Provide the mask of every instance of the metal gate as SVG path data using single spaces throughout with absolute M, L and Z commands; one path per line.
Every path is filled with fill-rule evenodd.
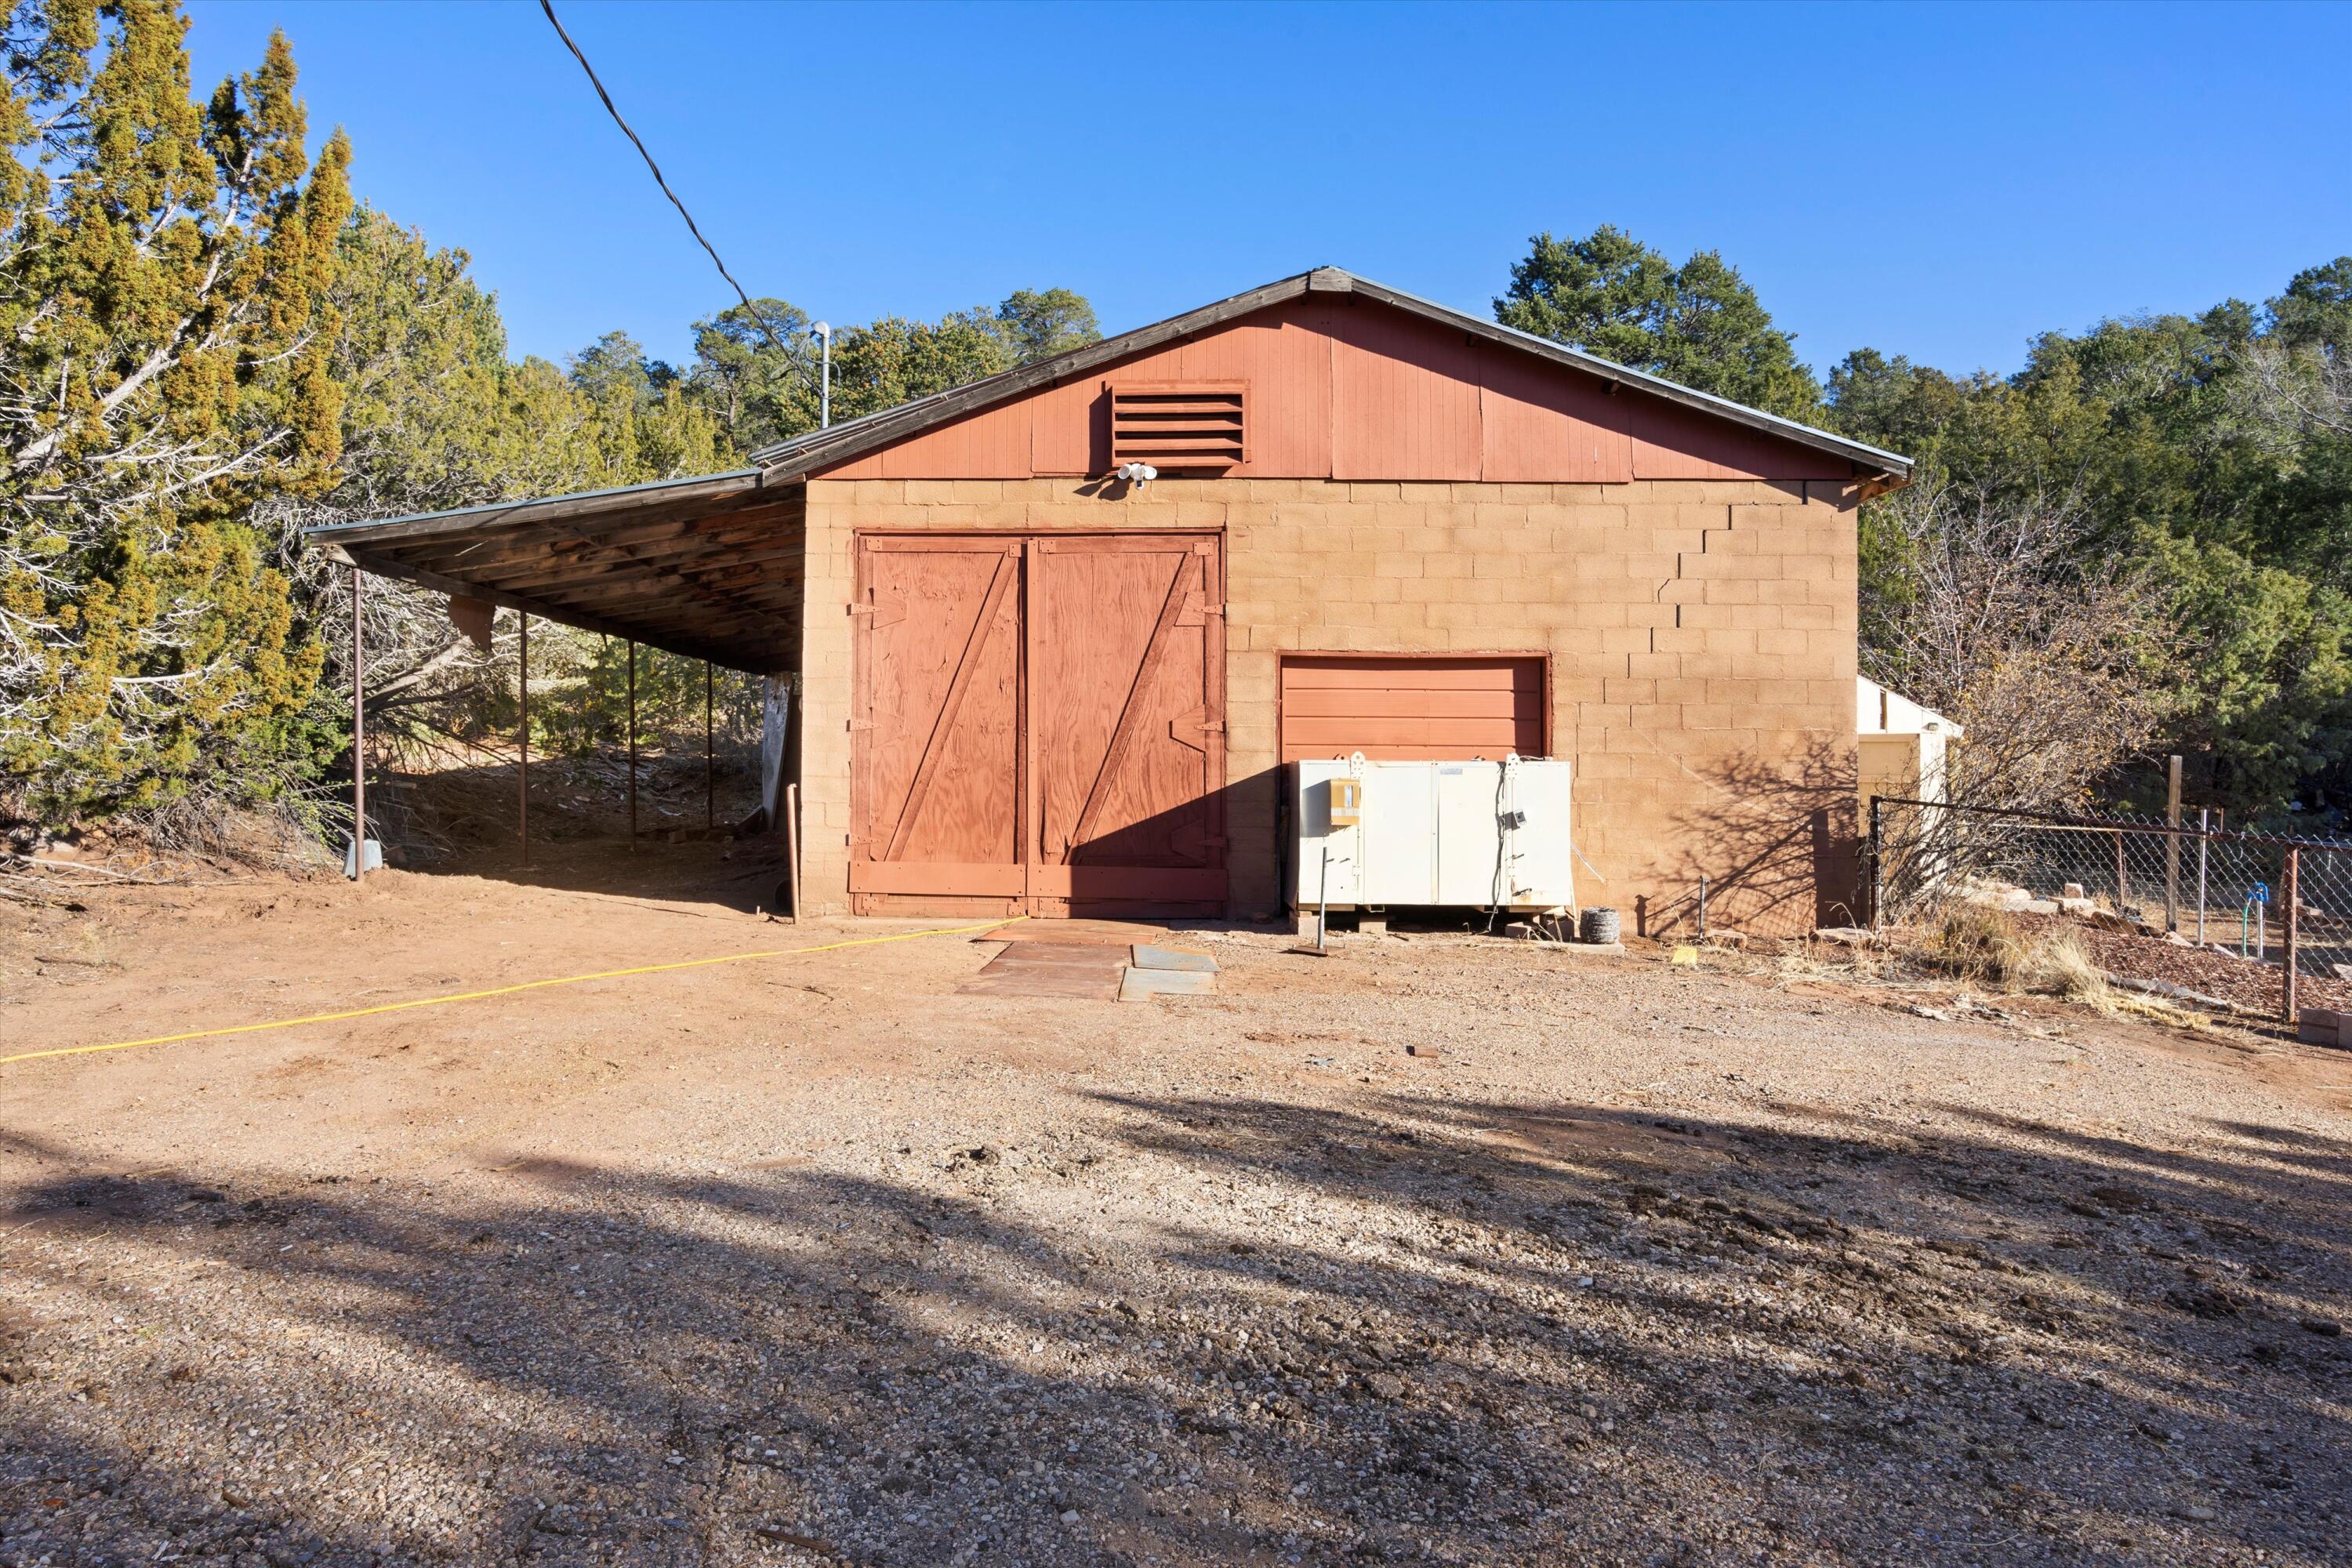
M 1221 541 L 1200 534 L 1016 536 L 861 535 L 857 545 L 850 887 L 857 912 L 1003 910 L 1042 914 L 1220 913 L 1225 898 L 1223 583 Z

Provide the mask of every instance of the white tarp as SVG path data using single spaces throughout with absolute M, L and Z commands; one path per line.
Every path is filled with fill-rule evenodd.
M 768 825 L 772 830 L 781 825 L 780 803 L 791 701 L 791 677 L 765 677 L 761 744 L 761 797 Z

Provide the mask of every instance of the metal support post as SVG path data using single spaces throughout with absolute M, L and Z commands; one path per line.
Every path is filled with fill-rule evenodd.
M 715 673 L 712 664 L 706 658 L 706 829 L 715 828 L 715 779 L 713 709 L 714 705 Z
M 2296 1024 L 2299 919 L 2299 849 L 2291 847 L 2286 852 L 2283 889 L 2285 908 L 2283 996 L 2283 1022 L 2290 1026 Z
M 2116 909 L 2118 915 L 2124 914 L 2127 894 L 2127 877 L 2125 836 L 2121 828 L 2114 832 L 2115 871 L 2116 890 Z
M 2179 855 L 2181 806 L 2181 757 L 2176 754 L 2168 757 L 2167 821 L 2172 831 L 2166 836 L 2166 925 L 2168 932 L 2177 931 L 2179 924 L 2178 897 Z
M 353 785 L 352 878 L 355 884 L 363 880 L 366 868 L 365 733 L 363 710 L 364 668 L 362 622 L 362 570 L 354 564 L 352 574 L 352 757 L 354 774 Z
M 2205 910 L 2208 894 L 2208 868 L 2211 811 L 2209 807 L 2200 809 L 2197 887 L 2197 942 L 2200 947 L 2206 945 Z
M 638 829 L 637 785 L 636 677 L 636 643 L 632 639 L 627 642 L 627 708 L 626 712 L 627 738 L 627 804 L 630 847 L 633 852 L 637 846 Z
M 1883 797 L 1873 795 L 1869 806 L 1868 859 L 1871 880 L 1871 928 L 1874 931 L 1882 928 L 1884 899 L 1884 822 Z
M 529 865 L 528 803 L 530 747 L 529 664 L 529 615 L 521 612 L 520 618 L 519 671 L 520 677 L 519 769 L 519 848 L 520 864 Z
M 1701 941 L 1705 941 L 1706 930 L 1707 879 L 1703 875 L 1698 879 L 1696 911 L 1696 938 Z

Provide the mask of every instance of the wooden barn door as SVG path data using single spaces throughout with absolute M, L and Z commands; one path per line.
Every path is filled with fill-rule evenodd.
M 1219 912 L 1225 897 L 1223 574 L 1218 540 L 1189 535 L 1033 538 L 1028 546 L 1026 728 L 1032 784 L 1029 893 L 1034 913 Z
M 917 907 L 911 900 L 983 911 L 1014 909 L 1024 891 L 1020 856 L 1021 541 L 894 537 L 860 539 L 852 616 L 856 618 L 852 763 L 851 889 L 858 913 Z
M 1042 914 L 1220 913 L 1225 898 L 1223 577 L 1219 542 L 1196 535 L 1025 537 L 861 536 L 857 553 L 850 889 L 857 912 L 1017 910 Z

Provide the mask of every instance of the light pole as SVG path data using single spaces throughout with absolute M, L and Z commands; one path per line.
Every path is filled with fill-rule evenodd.
M 833 330 L 828 322 L 820 321 L 813 323 L 809 329 L 810 335 L 819 339 L 821 346 L 821 374 L 820 421 L 821 428 L 830 427 L 830 350 Z

